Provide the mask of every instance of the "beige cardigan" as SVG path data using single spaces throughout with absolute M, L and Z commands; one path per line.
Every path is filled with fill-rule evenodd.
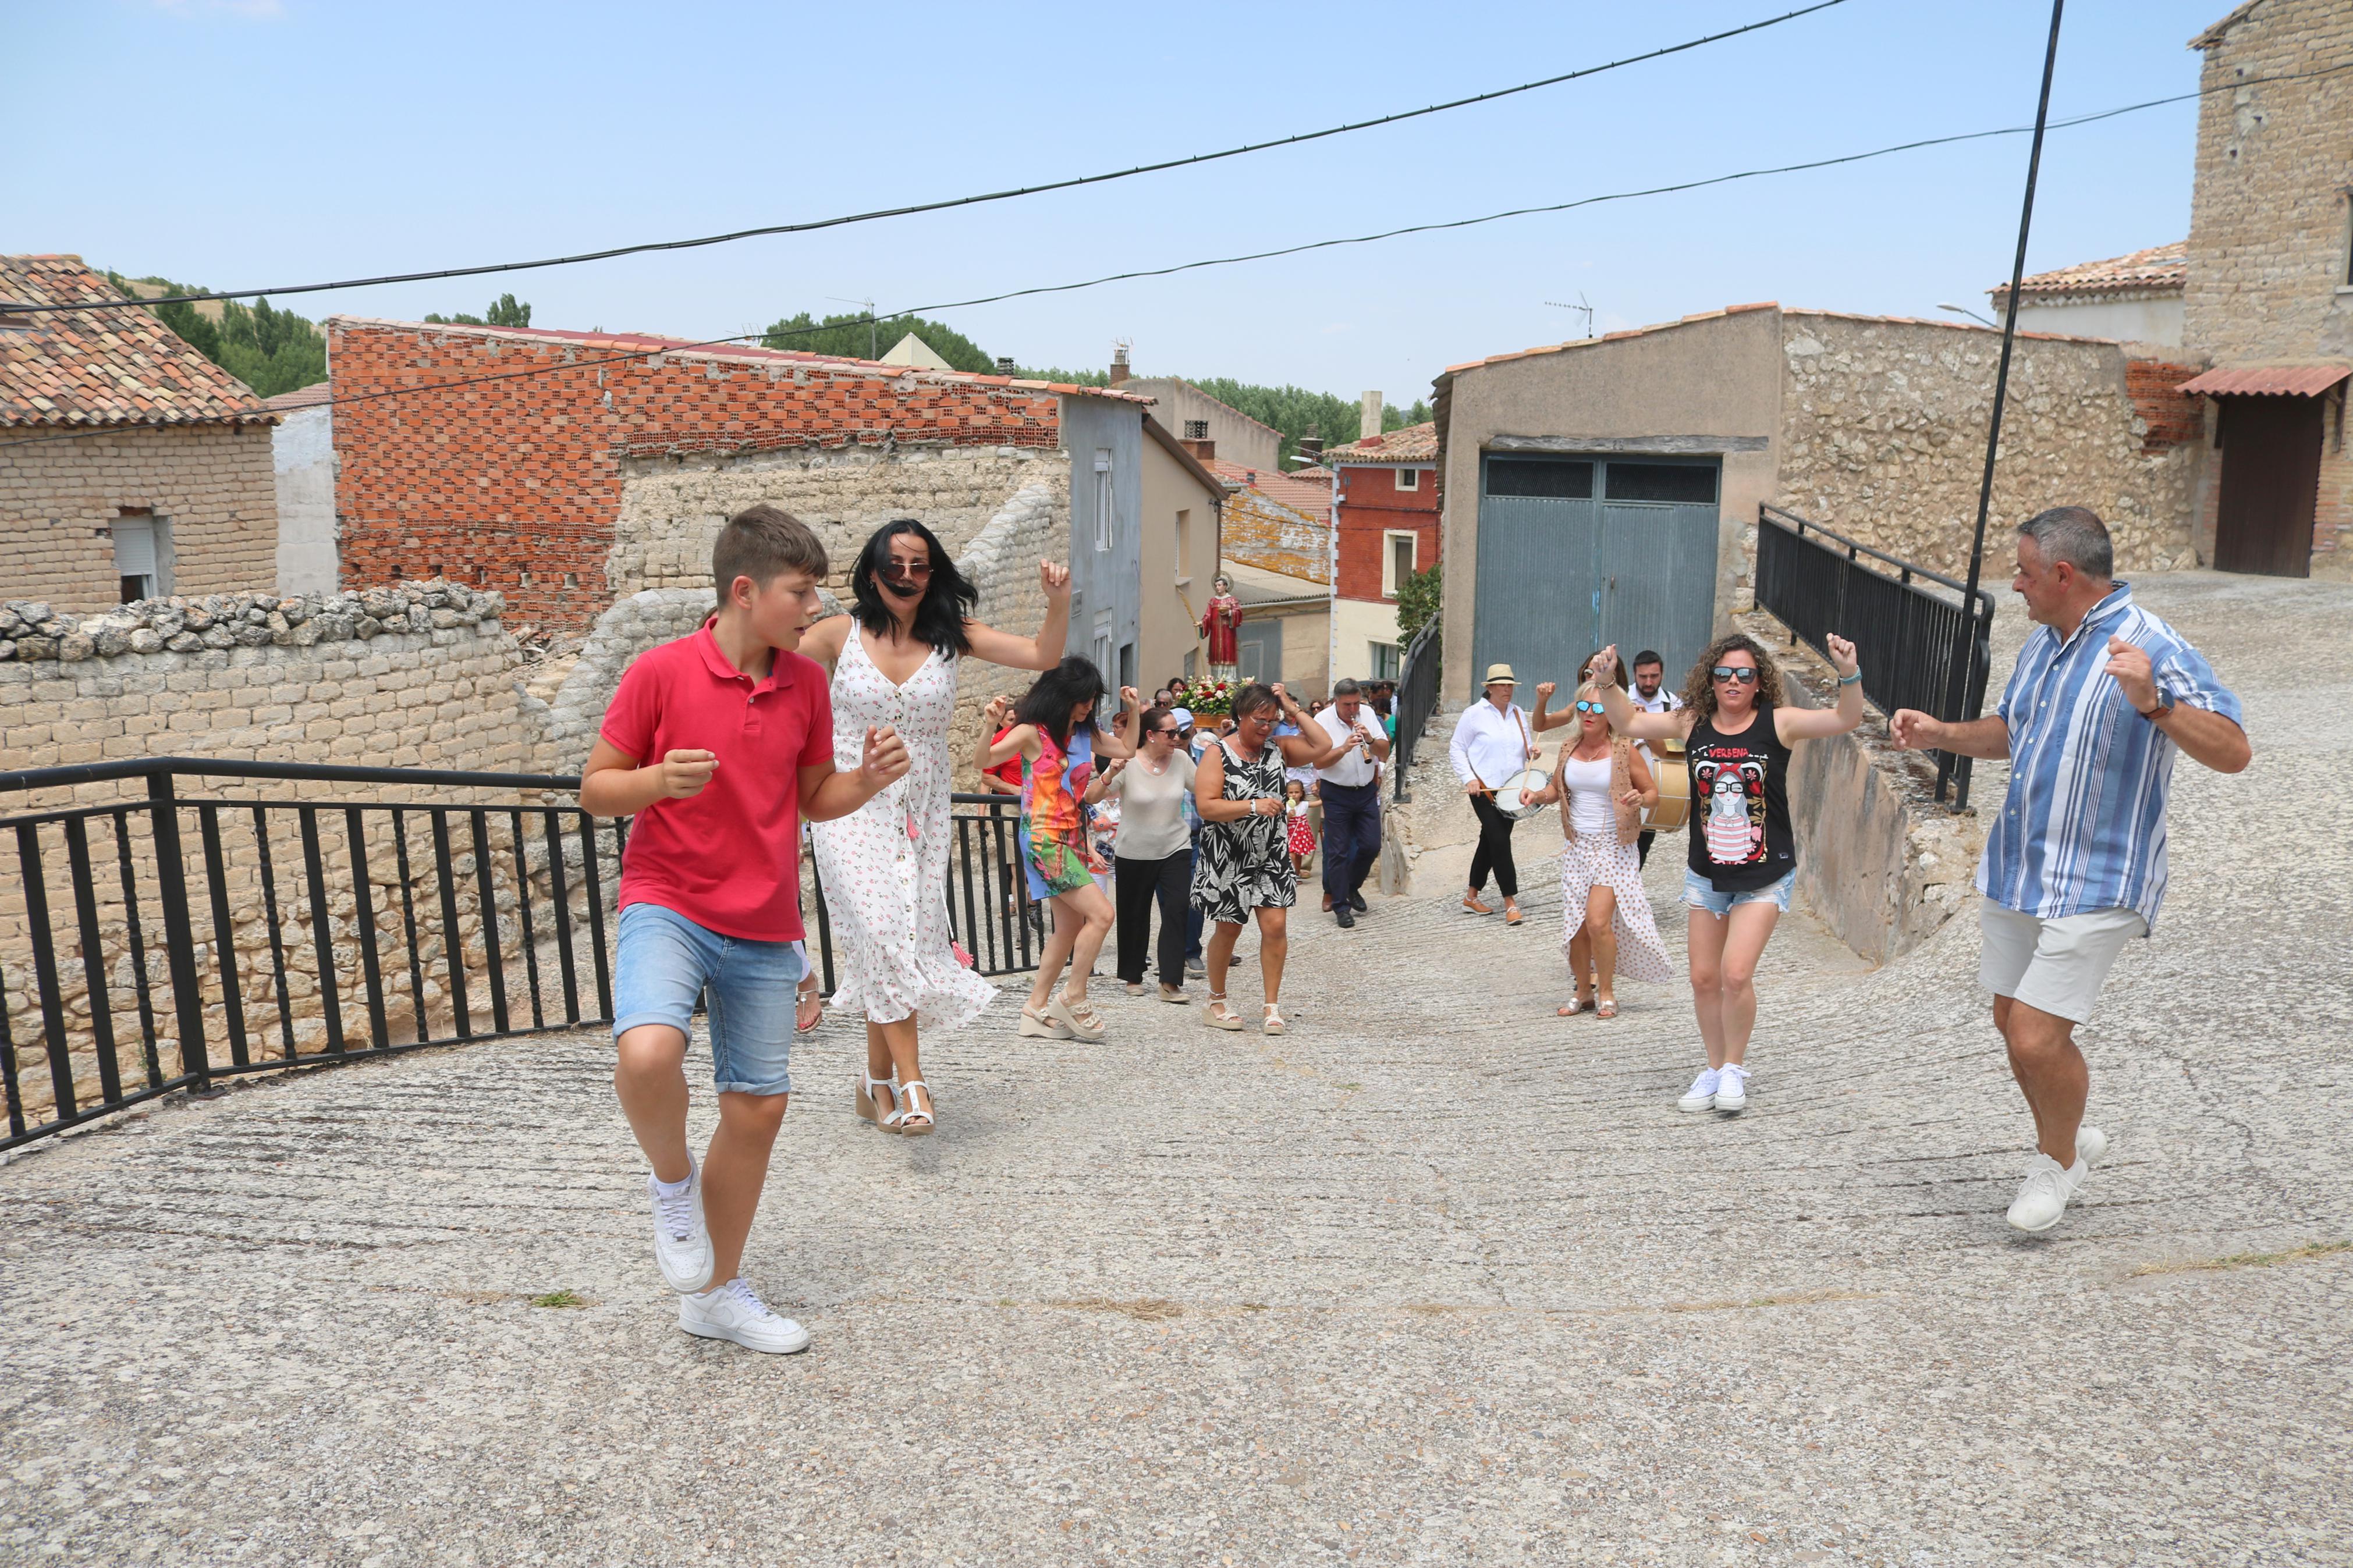
M 1620 798 L 1630 788 L 1633 761 L 1631 742 L 1624 737 L 1613 735 L 1610 743 L 1611 776 L 1611 804 L 1616 821 L 1618 844 L 1634 843 L 1641 831 L 1641 810 L 1626 805 Z M 1572 820 L 1571 804 L 1563 775 L 1566 763 L 1576 747 L 1574 740 L 1561 745 L 1552 782 L 1560 794 L 1559 809 L 1566 839 L 1574 840 L 1577 835 Z

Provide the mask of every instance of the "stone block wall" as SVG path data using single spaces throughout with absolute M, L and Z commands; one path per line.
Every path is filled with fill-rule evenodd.
M 0 593 L 74 612 L 98 611 L 121 602 L 121 591 L 109 530 L 124 510 L 145 510 L 169 523 L 168 585 L 180 595 L 209 595 L 276 580 L 277 526 L 271 426 L 257 424 L 127 427 L 75 440 L 45 441 L 0 453 Z
M 2223 365 L 2353 356 L 2353 295 L 2340 289 L 2348 280 L 2347 191 L 2353 184 L 2353 73 L 2313 74 L 2353 58 L 2353 8 L 2339 0 L 2264 0 L 2200 37 L 2204 58 L 2184 308 L 2184 345 L 2191 353 Z
M 1983 465 L 1986 420 L 2000 349 L 1997 333 L 1934 323 L 1789 310 L 1783 321 L 1784 378 L 1778 489 L 1782 505 L 1818 522 L 1913 562 L 1957 575 L 1966 570 Z M 2190 525 L 2198 444 L 2150 443 L 2151 429 L 2126 389 L 2126 363 L 2121 347 L 2098 341 L 2021 336 L 2014 352 L 1987 549 L 1998 578 L 2010 529 L 2049 505 L 2080 502 L 2100 512 L 2114 534 L 2120 571 L 2191 566 Z
M 1069 458 L 1060 450 L 1029 447 L 898 446 L 889 449 L 803 449 L 739 457 L 709 455 L 628 461 L 624 467 L 620 505 L 605 571 L 607 586 L 616 595 L 682 587 L 711 587 L 711 548 L 726 517 L 759 501 L 776 505 L 811 526 L 827 546 L 836 584 L 841 584 L 871 531 L 897 517 L 917 517 L 935 532 L 951 553 L 960 553 L 1016 493 L 1044 484 L 1068 503 Z

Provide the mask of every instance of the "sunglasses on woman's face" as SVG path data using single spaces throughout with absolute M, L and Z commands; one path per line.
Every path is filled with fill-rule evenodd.
M 1759 673 L 1754 667 L 1735 667 L 1716 666 L 1712 672 L 1714 679 L 1718 681 L 1732 681 L 1744 685 L 1756 683 Z
M 907 580 L 925 580 L 931 575 L 932 566 L 928 561 L 906 561 L 894 559 L 884 563 L 883 574 L 886 577 Z
M 1150 732 L 1154 737 L 1174 741 L 1181 733 L 1180 729 L 1174 727 L 1156 728 Z
M 1581 713 L 1605 714 L 1607 710 L 1605 704 L 1599 701 L 1579 700 L 1575 705 L 1576 710 Z

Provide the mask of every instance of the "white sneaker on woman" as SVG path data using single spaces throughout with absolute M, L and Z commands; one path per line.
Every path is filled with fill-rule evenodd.
M 1728 1063 L 1719 1071 L 1714 1106 L 1718 1112 L 1737 1113 L 1746 1109 L 1747 1100 L 1745 1085 L 1749 1073 L 1744 1066 Z
M 653 1212 L 657 1265 L 668 1288 L 681 1294 L 702 1290 L 710 1284 L 715 1258 L 704 1217 L 700 1166 L 690 1157 L 690 1175 L 685 1192 L 665 1195 L 653 1174 L 649 1174 L 648 1188 Z
M 763 1353 L 789 1354 L 807 1350 L 812 1337 L 797 1321 L 777 1315 L 762 1303 L 748 1283 L 740 1276 L 706 1293 L 683 1295 L 680 1301 L 680 1328 L 684 1331 L 700 1337 L 725 1340 Z
M 1702 1111 L 1714 1108 L 1719 1082 L 1719 1070 L 1710 1067 L 1702 1070 L 1678 1101 L 1678 1109 L 1687 1111 Z

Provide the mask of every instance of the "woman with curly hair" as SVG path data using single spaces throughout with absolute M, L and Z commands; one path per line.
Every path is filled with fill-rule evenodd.
M 1756 1019 L 1755 969 L 1794 885 L 1796 859 L 1787 795 L 1787 768 L 1795 743 L 1852 731 L 1862 721 L 1862 700 L 1854 646 L 1836 634 L 1827 637 L 1828 652 L 1840 678 L 1838 705 L 1826 710 L 1788 705 L 1775 663 L 1751 637 L 1737 633 L 1719 639 L 1704 653 L 1687 678 L 1683 710 L 1653 714 L 1638 708 L 1615 679 L 1618 664 L 1614 645 L 1593 657 L 1591 671 L 1613 729 L 1632 741 L 1683 740 L 1694 808 L 1684 889 L 1689 969 L 1707 1064 L 1677 1103 L 1683 1110 L 1739 1112 L 1747 1107 L 1746 1054 Z

